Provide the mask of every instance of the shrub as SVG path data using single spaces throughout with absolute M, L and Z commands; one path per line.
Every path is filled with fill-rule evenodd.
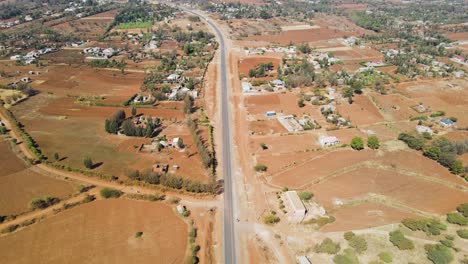
M 315 246 L 315 252 L 320 253 L 335 254 L 339 252 L 341 248 L 339 243 L 337 243 L 333 242 L 330 238 L 326 238 L 319 244 Z
M 400 230 L 395 230 L 397 231 L 390 232 L 389 237 L 390 242 L 401 250 L 410 250 L 414 249 L 414 244 L 411 240 L 407 239 L 404 235 Z
M 343 254 L 336 255 L 333 259 L 334 263 L 337 264 L 358 264 L 360 263 L 358 258 L 353 250 L 349 249 L 345 249 L 343 252 Z
M 116 198 L 120 197 L 123 193 L 119 190 L 111 188 L 104 188 L 100 191 L 100 195 L 104 198 L 106 199 L 111 198 Z
M 56 151 L 53 155 L 55 160 L 58 161 L 59 159 L 59 155 Z
M 350 231 L 347 232 L 343 234 L 345 240 L 350 241 L 355 235 L 356 234 Z
M 413 231 L 422 231 L 424 232 L 428 235 L 440 235 L 441 231 L 442 230 L 446 230 L 447 228 L 446 226 L 435 219 L 425 218 L 419 219 L 415 219 L 407 218 L 402 221 L 403 225 L 405 225 L 405 226 Z
M 7 131 L 6 127 L 2 126 L 0 126 L 0 135 L 3 135 L 7 133 Z
M 46 197 L 36 198 L 30 201 L 30 208 L 33 210 L 39 209 L 43 209 L 60 202 L 60 199 L 56 197 L 44 196 Z
M 367 142 L 367 146 L 372 149 L 378 149 L 380 147 L 380 143 L 378 138 L 375 136 L 370 136 L 369 138 L 368 136 Z
M 88 156 L 87 156 L 83 159 L 83 163 L 85 167 L 85 168 L 90 169 L 92 169 L 93 165 L 93 163 L 92 159 Z
M 258 172 L 263 172 L 267 171 L 267 166 L 263 164 L 257 164 L 254 166 L 254 170 Z
M 445 114 L 445 112 L 443 111 L 437 111 L 435 112 L 434 112 L 429 116 L 433 117 L 437 117 L 444 116 Z
M 453 259 L 454 258 L 452 253 L 449 248 L 441 244 L 433 245 L 427 244 L 429 245 L 425 245 L 426 252 L 427 254 L 427 258 L 433 262 L 435 264 L 446 264 L 450 263 Z
M 431 158 L 429 159 L 437 160 L 439 159 L 441 152 L 440 148 L 436 146 L 428 146 L 424 148 L 423 153 L 425 156 Z
M 408 146 L 409 147 L 416 150 L 421 150 L 424 146 L 424 142 L 421 140 L 415 137 L 405 133 L 400 133 L 398 137 L 398 139 L 406 143 Z
M 447 221 L 450 223 L 459 225 L 464 226 L 468 224 L 468 218 L 459 213 L 455 212 L 456 213 L 448 213 L 447 216 Z
M 387 252 L 382 252 L 378 255 L 380 260 L 386 263 L 391 263 L 393 260 L 393 258 L 391 254 Z
M 457 207 L 457 211 L 461 213 L 466 217 L 468 217 L 468 203 L 464 203 Z
M 450 167 L 450 171 L 454 174 L 458 175 L 464 173 L 465 171 L 465 169 L 461 161 L 459 160 L 457 160 L 453 162 Z
M 301 192 L 297 195 L 299 196 L 301 200 L 308 201 L 311 199 L 312 199 L 313 195 L 311 192 L 305 191 L 303 192 Z
M 142 236 L 143 234 L 143 232 L 139 231 L 135 233 L 135 238 L 138 238 Z
M 280 218 L 278 216 L 271 214 L 269 215 L 264 216 L 263 221 L 266 224 L 274 224 L 279 222 L 280 220 Z
M 262 150 L 264 150 L 268 149 L 268 146 L 264 143 L 260 143 L 260 148 L 261 146 Z
M 351 147 L 356 150 L 360 150 L 364 149 L 364 144 L 362 138 L 358 137 L 354 137 L 351 141 Z
M 460 229 L 462 230 L 457 230 L 457 232 L 458 236 L 459 236 L 464 239 L 468 239 L 468 229 Z
M 365 239 L 363 237 L 354 235 L 349 241 L 348 240 L 350 246 L 359 254 L 367 250 L 367 243 Z

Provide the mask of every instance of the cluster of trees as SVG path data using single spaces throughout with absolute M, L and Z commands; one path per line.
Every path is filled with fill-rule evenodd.
M 130 179 L 135 180 L 146 182 L 146 183 L 158 185 L 158 184 L 169 187 L 175 189 L 183 189 L 189 192 L 198 193 L 216 193 L 218 189 L 218 184 L 214 182 L 208 183 L 203 183 L 184 178 L 176 175 L 171 174 L 167 174 L 157 173 L 149 169 L 141 171 L 134 170 L 127 172 L 127 175 Z
M 316 75 L 315 76 L 314 66 L 305 59 L 298 63 L 297 63 L 287 68 L 281 68 L 282 73 L 278 75 L 286 80 L 286 86 L 289 87 L 294 88 L 302 86 L 308 86 L 312 85 L 315 79 Z
M 450 169 L 452 173 L 457 174 L 461 174 L 465 172 L 465 169 L 461 161 L 457 159 L 457 155 L 462 155 L 468 151 L 468 140 L 453 142 L 450 141 L 445 138 L 436 138 L 430 145 L 423 148 L 424 155 L 432 159 L 437 161 L 441 165 Z
M 401 250 L 410 250 L 414 249 L 414 243 L 410 240 L 405 237 L 403 233 L 399 230 L 395 230 L 395 231 L 390 232 L 389 237 L 390 242 Z
M 36 198 L 31 201 L 30 203 L 30 207 L 32 210 L 39 209 L 43 209 L 60 202 L 60 199 L 56 197 L 45 196 L 45 197 Z
M 254 78 L 254 77 L 258 78 L 259 77 L 263 77 L 267 76 L 267 72 L 271 71 L 273 68 L 273 63 L 271 62 L 267 62 L 269 63 L 260 63 L 256 65 L 254 69 L 250 69 L 249 72 L 249 77 Z
M 198 152 L 202 160 L 202 162 L 206 169 L 212 167 L 213 169 L 216 165 L 216 158 L 214 154 L 210 152 L 208 148 L 205 145 L 202 138 L 198 133 L 198 127 L 196 122 L 189 116 L 187 118 L 187 124 Z
M 108 59 L 104 60 L 96 59 L 98 60 L 91 60 L 90 63 L 89 63 L 91 67 L 100 68 L 116 68 L 124 72 L 125 68 L 126 68 L 127 64 L 124 60 L 116 61 L 115 59 L 109 60 Z
M 108 119 L 105 120 L 105 128 L 106 132 L 111 133 L 116 135 L 119 130 L 119 128 L 122 123 L 126 118 L 126 115 L 124 110 L 119 109 Z
M 139 126 L 134 123 L 131 119 L 126 119 L 126 115 L 124 110 L 119 109 L 109 118 L 105 120 L 105 129 L 107 133 L 117 134 L 120 128 L 123 134 L 128 136 L 145 137 L 152 137 L 159 126 L 160 126 L 161 122 L 159 118 L 154 118 L 154 119 L 150 116 L 144 120 L 146 126 Z M 136 114 L 136 108 L 132 108 L 132 115 L 135 116 Z
M 362 138 L 358 137 L 354 137 L 351 141 L 351 147 L 356 150 L 360 150 L 364 149 L 364 142 Z M 377 149 L 380 147 L 380 143 L 379 139 L 375 136 L 369 136 L 367 140 L 367 146 L 372 149 Z
M 344 233 L 344 235 L 345 240 L 347 240 L 350 246 L 358 253 L 362 253 L 366 251 L 368 247 L 366 240 L 361 236 L 358 236 L 352 232 L 348 232 Z
M 413 231 L 422 231 L 426 233 L 428 235 L 432 235 L 436 236 L 441 234 L 441 231 L 445 231 L 448 227 L 444 224 L 435 219 L 427 218 L 417 219 L 407 218 L 402 221 L 402 224 Z

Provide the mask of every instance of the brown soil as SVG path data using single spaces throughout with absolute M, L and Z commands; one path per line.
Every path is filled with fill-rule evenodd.
M 0 238 L 0 255 L 3 262 L 8 263 L 34 263 L 113 263 L 154 263 L 155 259 L 162 263 L 180 263 L 184 261 L 187 244 L 188 227 L 180 218 L 176 217 L 172 209 L 164 204 L 119 199 L 113 200 L 102 200 L 71 209 L 21 231 Z M 139 231 L 144 232 L 141 237 L 135 239 L 135 233 Z

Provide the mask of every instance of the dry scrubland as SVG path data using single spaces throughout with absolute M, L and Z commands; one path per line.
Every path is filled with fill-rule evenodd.
M 178 217 L 169 206 L 161 203 L 155 203 L 122 199 L 111 199 L 98 201 L 68 210 L 21 231 L 5 237 L 0 237 L 0 248 L 9 250 L 0 250 L 0 257 L 4 263 L 31 263 L 31 259 L 36 263 L 154 263 L 154 261 L 161 263 L 180 263 L 184 262 L 188 238 L 188 226 Z M 135 232 L 143 232 L 142 237 L 135 237 Z

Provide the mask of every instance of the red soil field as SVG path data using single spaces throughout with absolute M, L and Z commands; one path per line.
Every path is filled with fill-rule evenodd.
M 400 222 L 406 218 L 417 218 L 417 215 L 391 207 L 371 202 L 366 202 L 353 206 L 340 208 L 333 212 L 333 215 L 336 219 L 336 221 L 321 228 L 320 231 L 327 232 L 354 230 L 362 229 L 394 223 Z
M 38 174 L 27 167 L 25 163 L 16 156 L 10 149 L 7 142 L 0 138 L 0 215 L 6 215 L 17 214 L 27 211 L 29 203 L 32 199 L 47 195 L 62 198 L 66 197 L 74 192 L 74 184 L 62 181 L 49 177 Z
M 287 92 L 283 94 L 279 94 L 267 93 L 263 95 L 251 95 L 245 97 L 245 105 L 249 113 L 253 115 L 261 114 L 264 118 L 267 111 L 275 111 L 279 114 L 282 113 L 286 115 L 292 114 L 296 114 L 298 117 L 302 117 L 303 114 L 308 114 L 315 118 L 319 118 L 319 107 L 307 103 L 305 107 L 301 108 L 297 105 L 298 97 L 295 93 Z
M 327 207 L 331 206 L 334 198 L 346 200 L 358 198 L 371 192 L 389 197 L 392 200 L 416 209 L 431 213 L 444 214 L 452 210 L 460 204 L 467 201 L 468 195 L 458 189 L 450 188 L 440 184 L 405 175 L 390 171 L 385 171 L 372 168 L 361 168 L 350 172 L 339 175 L 319 184 L 311 186 L 309 189 L 314 193 L 316 198 L 320 203 Z
M 309 161 L 275 175 L 272 179 L 272 183 L 277 185 L 290 187 L 293 188 L 300 188 L 303 186 L 330 174 L 345 168 L 370 159 L 375 156 L 375 152 L 364 150 L 359 152 L 351 150 L 337 150 L 335 151 L 331 151 L 315 158 L 315 159 Z
M 275 133 L 287 133 L 288 131 L 281 125 L 277 119 L 270 119 L 272 120 L 267 120 L 253 121 L 249 123 L 249 130 L 259 135 L 265 135 Z
M 257 41 L 264 41 L 273 43 L 277 43 L 283 45 L 287 45 L 291 43 L 296 43 L 311 42 L 336 38 L 355 36 L 358 34 L 350 32 L 346 32 L 324 28 L 318 29 L 295 30 L 291 31 L 284 31 L 278 34 L 272 35 L 264 35 L 250 36 L 246 38 L 246 40 Z
M 326 151 L 316 151 L 312 152 L 305 152 L 283 153 L 275 153 L 267 155 L 257 155 L 257 163 L 265 164 L 268 168 L 268 174 L 270 175 L 278 173 L 290 166 L 294 166 L 301 163 L 315 158 L 320 155 L 321 155 Z
M 260 64 L 261 63 L 267 63 L 272 62 L 274 67 L 272 71 L 276 71 L 281 61 L 279 58 L 267 57 L 247 57 L 240 60 L 238 64 L 239 74 L 244 76 L 247 77 L 249 76 L 249 70 L 251 69 L 255 69 L 256 65 Z
M 180 263 L 184 262 L 187 245 L 188 227 L 180 218 L 175 215 L 172 208 L 164 204 L 122 199 L 110 199 L 97 201 L 70 209 L 18 232 L 0 238 L 0 257 L 4 263 L 30 263 L 32 259 L 36 263 L 152 263 L 156 262 L 167 263 Z M 144 232 L 141 237 L 135 239 L 135 233 L 139 231 Z
M 418 104 L 418 101 L 405 97 L 399 94 L 380 95 L 375 94 L 371 95 L 375 98 L 377 105 L 381 111 L 385 112 L 391 119 L 395 121 L 408 120 L 412 117 L 416 116 L 420 114 L 413 110 L 411 107 Z
M 265 137 L 257 137 L 252 139 L 250 143 L 251 151 L 253 153 L 261 155 L 267 155 L 283 153 L 290 153 L 306 151 L 306 150 L 319 147 L 318 143 L 318 136 L 314 133 L 302 133 L 304 134 L 299 134 L 283 135 L 279 136 L 277 135 Z M 265 143 L 268 147 L 267 151 L 260 148 L 260 143 Z
M 339 105 L 337 105 L 337 109 L 345 118 L 349 117 L 352 124 L 357 126 L 374 123 L 381 122 L 383 121 L 383 118 L 376 108 L 373 104 L 368 97 L 362 95 L 360 96 L 356 96 L 352 99 L 355 101 L 351 104 L 345 102 Z

